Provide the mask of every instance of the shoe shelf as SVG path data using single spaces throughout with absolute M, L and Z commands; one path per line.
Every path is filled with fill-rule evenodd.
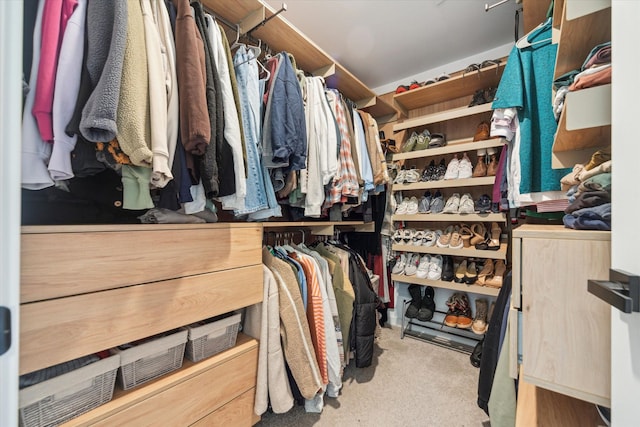
M 506 63 L 506 59 L 498 65 L 494 65 L 475 71 L 463 74 L 462 72 L 448 79 L 394 95 L 394 102 L 401 111 L 406 115 L 409 110 L 443 102 L 453 99 L 471 95 L 478 90 L 490 87 L 497 87 Z
M 393 131 L 397 132 L 402 130 L 416 128 L 422 126 L 463 118 L 486 113 L 492 111 L 492 103 L 487 103 L 476 106 L 470 107 L 462 107 L 439 112 L 414 118 L 408 119 L 393 126 Z
M 403 153 L 396 153 L 392 156 L 393 161 L 441 156 L 449 154 L 483 149 L 495 147 L 502 147 L 507 141 L 503 138 L 495 138 L 474 142 L 472 137 L 456 140 L 448 141 L 446 146 L 437 148 L 432 148 L 424 150 L 414 151 Z
M 469 355 L 473 352 L 474 346 L 468 345 L 459 341 L 450 339 L 442 335 L 443 332 L 448 334 L 462 337 L 471 340 L 478 341 L 479 336 L 472 338 L 468 335 L 473 333 L 469 330 L 449 327 L 440 322 L 429 321 L 427 322 L 421 322 L 416 319 L 411 319 L 403 325 L 401 333 L 401 339 L 408 337 L 418 340 L 428 342 L 437 346 L 454 350 Z M 412 326 L 423 328 L 427 331 L 433 331 L 437 333 L 431 333 L 423 331 L 415 331 Z
M 392 215 L 392 221 L 399 221 L 422 222 L 505 222 L 506 220 L 504 213 L 487 213 L 479 214 L 481 213 L 467 214 L 442 214 L 420 213 L 415 215 L 403 214 L 396 214 Z
M 598 148 L 610 146 L 611 142 L 611 84 L 570 92 L 566 95 L 564 108 L 562 112 L 556 133 L 552 150 L 552 167 L 557 168 L 573 167 L 576 163 L 583 163 Z
M 487 176 L 485 177 L 459 179 L 430 181 L 402 184 L 393 184 L 392 191 L 421 190 L 431 189 L 452 188 L 472 187 L 481 186 L 492 186 L 495 180 L 495 176 Z
M 499 250 L 480 250 L 473 248 L 464 248 L 458 249 L 446 248 L 442 248 L 435 245 L 430 247 L 399 244 L 392 244 L 392 250 L 397 251 L 418 253 L 446 255 L 462 257 L 469 257 L 491 259 L 499 259 L 506 260 L 507 248 L 507 243 L 501 243 Z
M 494 288 L 476 285 L 468 285 L 464 283 L 461 283 L 438 280 L 420 279 L 415 276 L 411 276 L 392 274 L 391 279 L 397 282 L 400 282 L 414 284 L 425 286 L 429 286 L 446 289 L 490 296 L 497 296 L 500 290 L 499 288 Z

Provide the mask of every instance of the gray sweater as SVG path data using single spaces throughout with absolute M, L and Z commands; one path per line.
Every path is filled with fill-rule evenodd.
M 116 121 L 127 32 L 127 0 L 113 0 L 109 1 L 90 1 L 87 10 L 87 67 L 93 89 L 92 93 L 83 109 L 80 125 L 80 131 L 87 140 L 94 142 L 105 142 L 110 141 L 116 137 L 117 131 Z

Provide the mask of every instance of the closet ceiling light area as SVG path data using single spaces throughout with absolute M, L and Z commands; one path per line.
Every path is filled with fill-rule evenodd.
M 291 0 L 286 3 L 287 11 L 283 13 L 283 17 L 349 70 L 365 84 L 378 93 L 387 92 L 392 89 L 380 91 L 374 89 L 404 80 L 406 85 L 417 74 L 427 70 L 437 69 L 439 73 L 457 71 L 438 68 L 461 59 L 497 48 L 513 42 L 515 11 L 523 6 L 511 0 L 485 12 L 485 0 L 429 0 L 425 1 L 407 0 Z M 282 0 L 266 0 L 275 11 L 282 6 Z

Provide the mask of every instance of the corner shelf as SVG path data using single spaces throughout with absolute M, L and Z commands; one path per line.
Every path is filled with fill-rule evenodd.
M 472 95 L 476 90 L 492 87 L 497 87 L 507 61 L 501 61 L 499 65 L 493 65 L 480 70 L 464 74 L 462 72 L 458 75 L 443 81 L 437 82 L 415 89 L 394 95 L 394 102 L 406 116 L 408 110 L 414 109 L 447 101 L 452 99 Z
M 392 184 L 392 191 L 396 192 L 397 191 L 420 190 L 429 189 L 454 188 L 485 186 L 490 186 L 494 184 L 495 176 L 488 176 L 483 177 L 460 179 L 430 181 L 402 184 Z
M 408 119 L 393 126 L 393 131 L 396 132 L 401 130 L 414 128 L 426 125 L 462 118 L 485 113 L 492 111 L 492 102 L 470 107 L 462 107 L 443 111 L 414 118 Z
M 431 148 L 424 150 L 414 151 L 403 153 L 394 153 L 392 158 L 394 161 L 412 159 L 440 156 L 448 154 L 457 153 L 467 151 L 472 151 L 486 148 L 501 147 L 506 144 L 506 140 L 502 137 L 479 141 L 473 141 L 472 137 L 449 141 L 445 147 Z
M 470 257 L 490 259 L 499 259 L 506 260 L 507 248 L 507 243 L 501 243 L 500 249 L 495 251 L 489 250 L 478 250 L 474 248 L 463 248 L 459 249 L 445 248 L 434 246 L 429 247 L 400 244 L 392 244 L 392 250 L 396 251 L 417 253 L 434 254 L 447 255 L 461 257 Z
M 422 285 L 423 286 L 428 286 L 464 292 L 470 292 L 476 294 L 492 296 L 497 296 L 500 290 L 499 288 L 494 288 L 476 285 L 466 285 L 468 284 L 436 280 L 420 279 L 414 276 L 392 274 L 390 279 L 399 282 Z
M 462 222 L 505 222 L 506 220 L 504 213 L 491 213 L 481 214 L 477 213 L 473 214 L 432 214 L 430 213 L 426 214 L 407 215 L 402 215 L 396 214 L 392 215 L 392 221 L 399 221 L 424 222 L 449 222 L 453 221 Z

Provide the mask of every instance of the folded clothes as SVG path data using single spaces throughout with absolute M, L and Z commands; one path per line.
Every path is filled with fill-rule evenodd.
M 568 214 L 563 217 L 563 222 L 565 227 L 574 229 L 583 230 L 596 230 L 611 231 L 611 221 L 609 220 L 596 219 L 585 216 L 575 217 L 570 214 Z
M 611 196 L 609 192 L 603 191 L 590 191 L 588 192 L 580 193 L 570 205 L 565 209 L 565 213 L 572 213 L 579 210 L 596 206 L 611 202 Z
M 591 177 L 583 182 L 577 187 L 580 192 L 593 191 L 601 191 L 599 190 L 610 192 L 611 190 L 611 172 L 605 172 Z
M 587 88 L 609 84 L 611 83 L 612 75 L 612 69 L 610 65 L 609 67 L 597 72 L 584 75 L 576 78 L 573 84 L 569 87 L 569 91 L 573 91 Z
M 573 211 L 571 215 L 575 217 L 583 217 L 591 219 L 600 219 L 608 221 L 612 220 L 611 219 L 611 202 L 607 202 L 596 206 L 587 207 Z
M 592 177 L 600 174 L 605 173 L 611 172 L 612 168 L 612 161 L 608 160 L 593 168 L 588 170 L 582 170 L 578 175 L 578 179 L 580 182 L 584 182 Z
M 596 46 L 591 50 L 584 63 L 583 62 L 582 70 L 593 67 L 592 66 L 611 62 L 611 41 L 603 43 Z
M 139 217 L 140 221 L 145 224 L 183 224 L 206 223 L 206 220 L 193 215 L 184 214 L 166 209 L 162 208 L 151 208 L 146 213 Z

